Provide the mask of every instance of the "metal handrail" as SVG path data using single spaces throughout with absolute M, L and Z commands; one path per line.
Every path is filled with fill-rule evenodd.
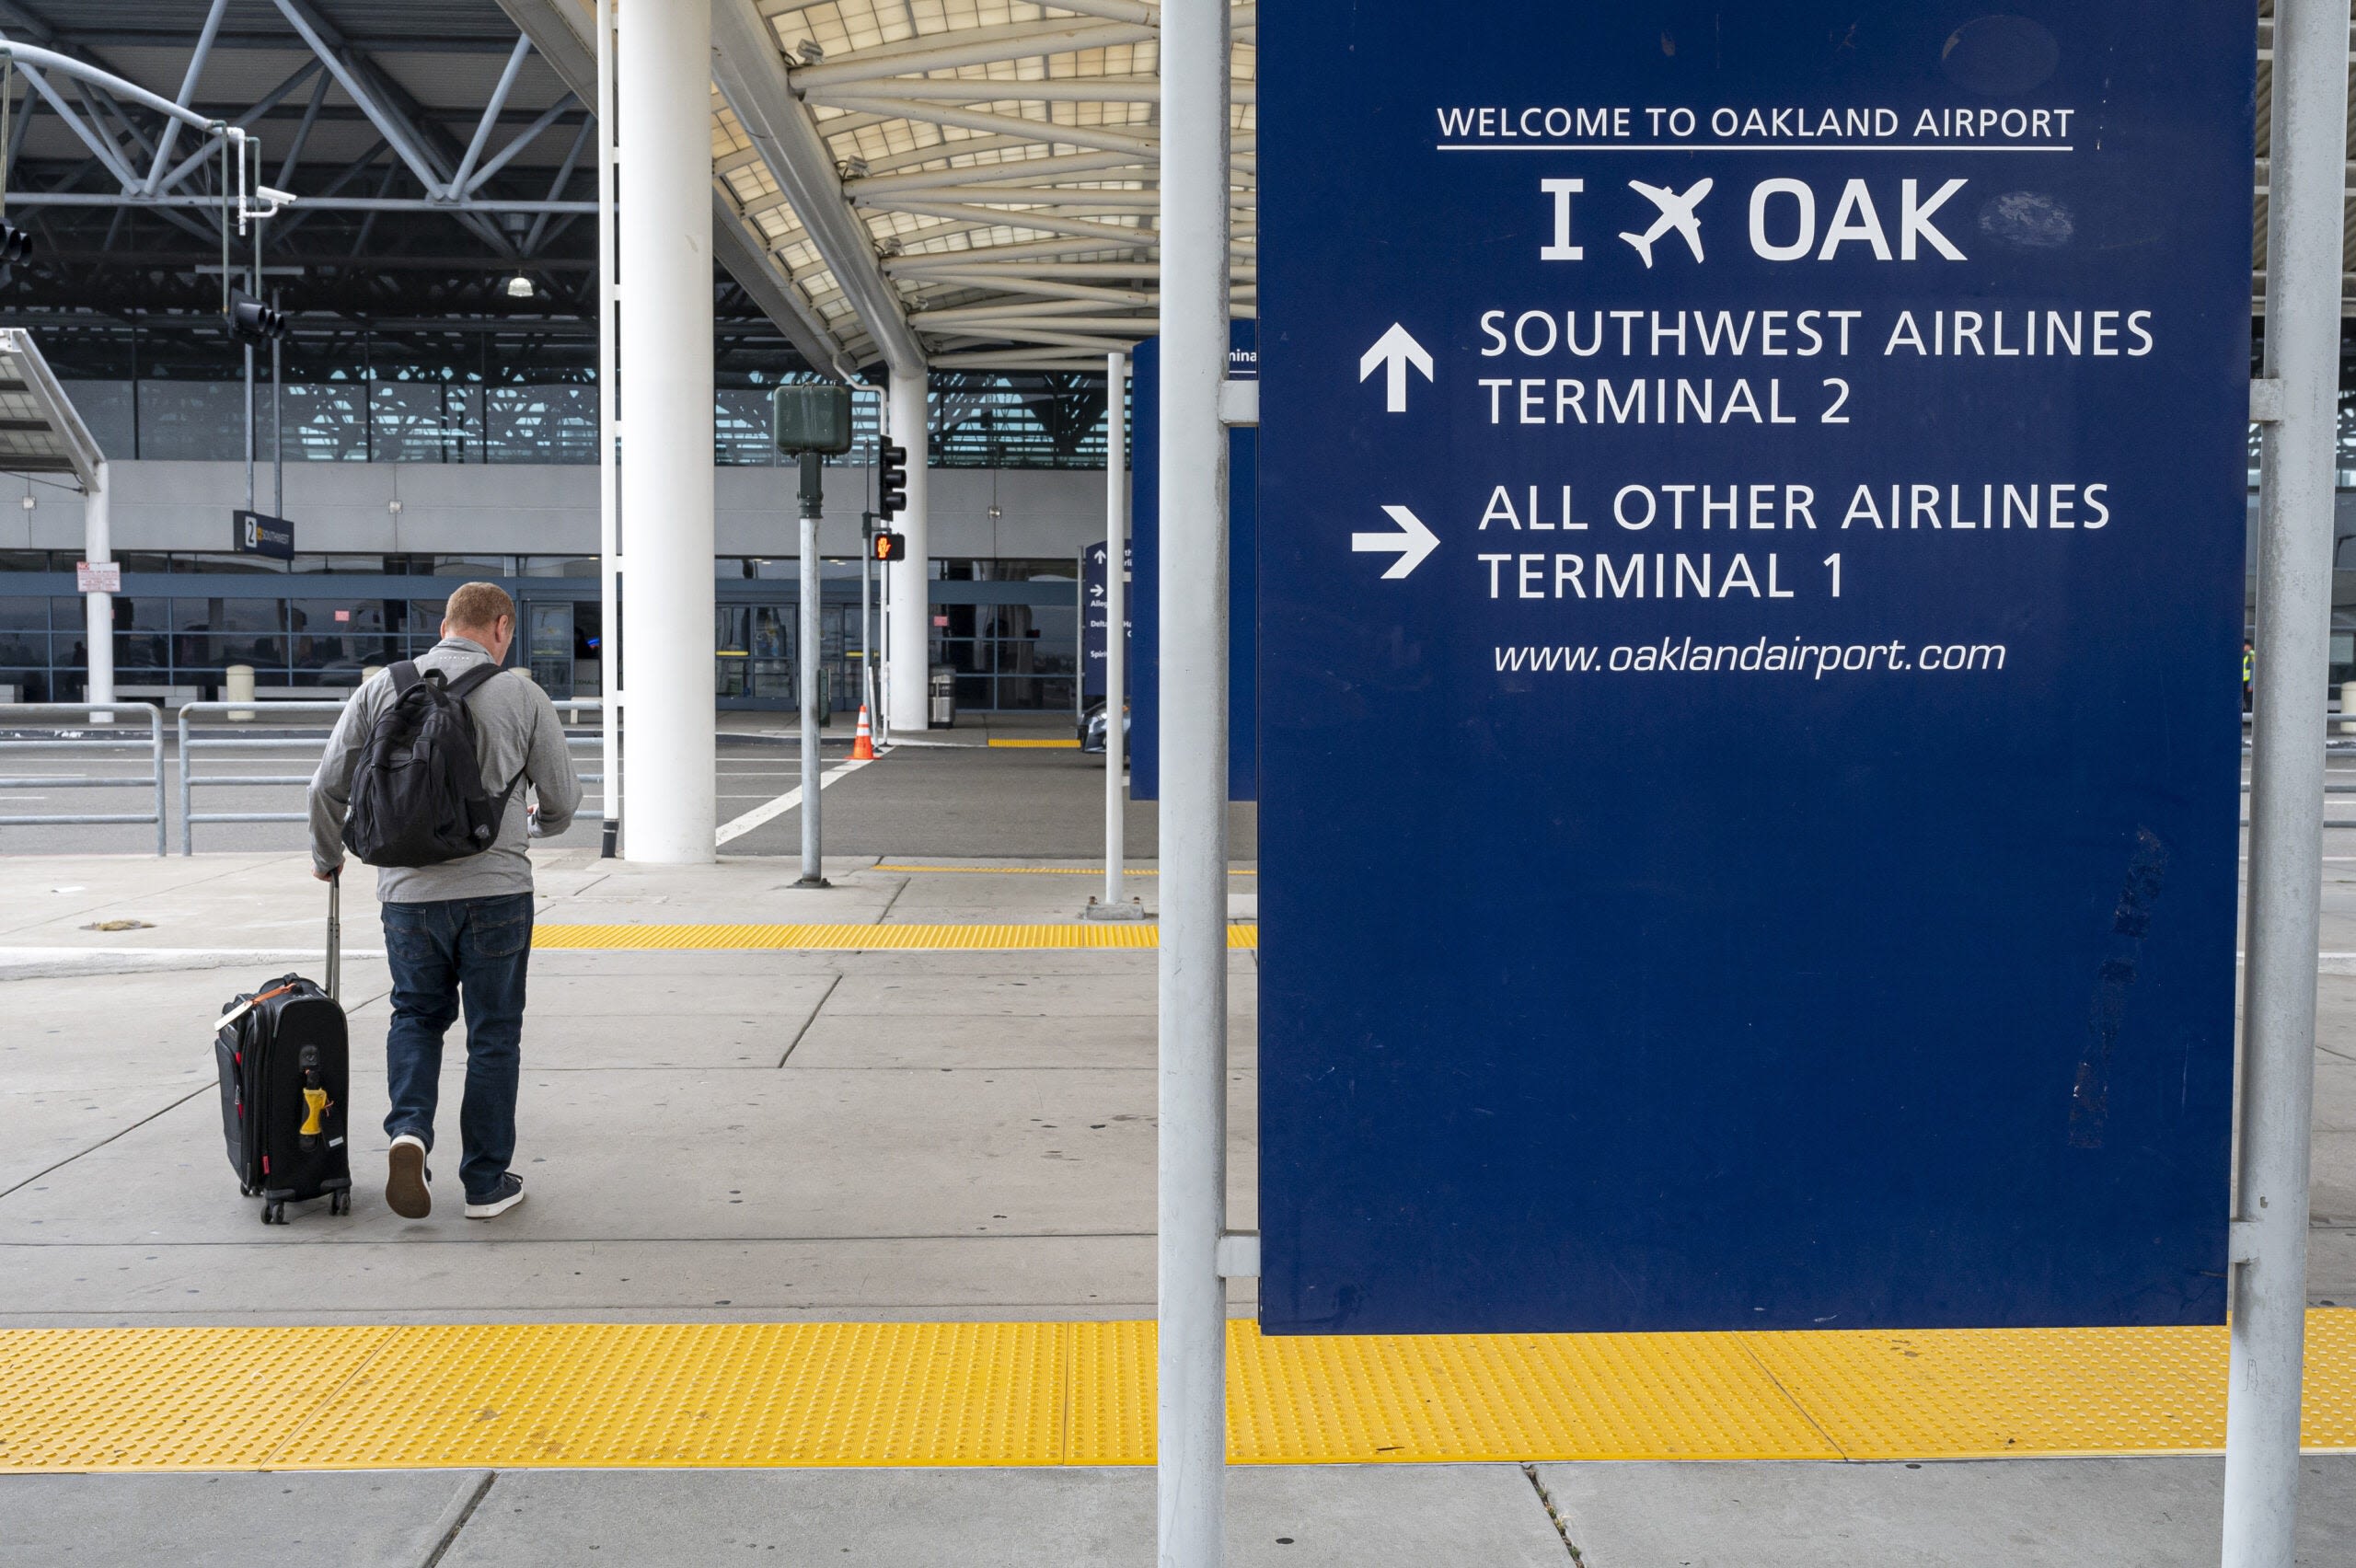
M 149 725 L 149 736 L 143 742 L 134 737 L 61 735 L 54 739 L 36 740 L 0 737 L 0 749 L 48 752 L 67 751 L 101 752 L 132 750 L 145 746 L 153 759 L 152 778 L 77 775 L 0 777 L 0 788 L 123 788 L 152 785 L 155 808 L 147 813 L 48 813 L 0 816 L 0 826 L 90 824 L 155 824 L 158 857 L 167 853 L 167 810 L 162 710 L 153 704 L 139 702 L 80 702 L 76 703 L 0 703 L 0 722 L 12 714 L 34 714 L 36 727 L 56 731 L 89 729 L 93 714 L 144 714 Z
M 178 711 L 182 855 L 193 855 L 193 827 L 199 823 L 307 823 L 308 811 L 280 813 L 197 813 L 192 802 L 196 786 L 308 786 L 313 775 L 225 774 L 196 775 L 191 765 L 194 752 L 201 750 L 219 752 L 275 748 L 326 739 L 332 727 L 307 726 L 299 732 L 273 737 L 202 735 L 191 732 L 190 719 L 193 713 L 341 713 L 348 699 L 327 701 L 287 701 L 271 698 L 186 703 Z M 601 711 L 602 703 L 595 699 L 569 699 L 552 704 L 560 714 Z M 601 743 L 598 734 L 578 735 L 567 732 L 568 751 L 595 747 Z M 578 773 L 580 782 L 604 784 L 603 773 Z M 164 836 L 159 824 L 159 854 Z
M 302 732 L 272 738 L 200 736 L 191 733 L 191 718 L 199 713 L 243 714 L 250 717 L 266 703 L 271 713 L 341 713 L 344 701 L 283 701 L 274 698 L 186 703 L 177 713 L 182 855 L 193 855 L 193 827 L 200 823 L 307 823 L 308 811 L 287 813 L 196 813 L 192 795 L 197 785 L 308 785 L 312 775 L 197 775 L 193 767 L 194 753 L 200 749 L 217 751 L 283 747 L 325 737 L 329 730 L 308 726 Z

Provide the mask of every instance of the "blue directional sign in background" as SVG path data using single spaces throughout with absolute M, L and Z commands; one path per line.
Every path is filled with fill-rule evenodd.
M 1108 684 L 1107 662 L 1110 616 L 1107 566 L 1109 548 L 1106 542 L 1090 546 L 1080 557 L 1080 585 L 1081 678 L 1080 694 L 1082 703 L 1105 697 Z M 1134 623 L 1134 611 L 1124 617 L 1125 640 Z M 1130 571 L 1133 551 L 1124 548 L 1124 571 Z
M 1302 0 L 1265 15 L 1259 48 L 1262 1325 L 1289 1333 L 2219 1322 L 2225 1309 L 2254 68 L 2250 12 L 2191 1 L 2024 4 L 2018 16 L 1908 3 L 1704 5 Z

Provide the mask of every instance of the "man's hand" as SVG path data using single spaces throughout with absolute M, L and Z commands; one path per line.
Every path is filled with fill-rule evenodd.
M 335 868 L 329 870 L 318 870 L 315 869 L 314 875 L 316 880 L 325 882 L 333 881 L 340 873 L 341 868 L 340 864 Z

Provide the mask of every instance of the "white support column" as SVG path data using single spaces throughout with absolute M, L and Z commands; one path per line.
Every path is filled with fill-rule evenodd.
M 599 628 L 601 784 L 599 790 L 603 856 L 617 855 L 622 795 L 620 559 L 619 493 L 616 423 L 618 413 L 616 388 L 618 299 L 617 266 L 615 95 L 614 0 L 595 0 L 595 44 L 599 297 L 598 355 L 600 616 Z
M 1227 432 L 1220 420 L 1220 390 L 1228 366 L 1230 15 L 1227 0 L 1167 0 L 1162 8 L 1161 248 L 1160 431 L 1161 945 L 1159 954 L 1158 1538 L 1160 1568 L 1224 1568 L 1225 1290 L 1217 1255 L 1225 1218 L 1229 572 Z
M 87 665 L 87 699 L 108 704 L 115 700 L 112 594 L 94 591 L 86 595 Z M 84 502 L 86 541 L 85 557 L 93 568 L 110 561 L 110 467 L 103 460 L 96 467 L 94 480 L 86 489 Z M 93 722 L 112 722 L 112 714 L 92 714 Z
M 930 606 L 928 376 L 923 371 L 893 368 L 888 389 L 891 441 L 907 451 L 907 506 L 891 526 L 907 537 L 907 558 L 887 567 L 891 609 L 887 632 L 888 720 L 892 732 L 920 736 L 928 726 L 931 619 Z
M 2275 384 L 2280 418 L 2263 432 L 2248 883 L 2232 1279 L 2223 1554 L 2223 1568 L 2292 1568 L 2296 1531 L 2306 1269 L 2332 563 L 2350 0 L 2279 0 L 2276 12 L 2263 378 Z
M 629 525 L 627 546 L 630 663 L 629 721 L 622 735 L 629 791 L 629 859 L 663 863 L 710 862 L 715 854 L 713 333 L 710 113 L 710 0 L 618 7 L 616 121 L 627 140 L 619 191 L 619 398 L 627 457 L 620 473 L 620 510 Z

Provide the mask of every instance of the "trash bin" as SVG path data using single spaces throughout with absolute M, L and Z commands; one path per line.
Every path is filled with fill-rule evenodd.
M 225 671 L 223 698 L 230 701 L 250 701 L 254 699 L 256 688 L 256 672 L 253 666 L 246 664 L 228 664 Z M 233 722 L 249 722 L 256 717 L 251 709 L 236 709 L 225 715 Z
M 956 715 L 955 686 L 955 672 L 951 666 L 932 666 L 930 672 L 929 691 L 929 728 L 953 728 Z

